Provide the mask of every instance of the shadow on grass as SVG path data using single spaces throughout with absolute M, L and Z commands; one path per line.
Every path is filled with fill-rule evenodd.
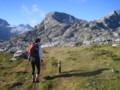
M 85 77 L 94 76 L 102 73 L 103 71 L 108 70 L 110 69 L 108 68 L 101 68 L 103 69 L 99 69 L 92 71 L 87 72 L 83 72 L 80 70 L 76 70 L 65 72 L 62 73 L 58 75 L 50 76 L 45 77 L 46 80 L 51 80 L 56 78 L 65 77 L 79 76 Z

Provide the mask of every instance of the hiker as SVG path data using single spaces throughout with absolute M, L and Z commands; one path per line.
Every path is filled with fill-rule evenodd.
M 31 63 L 32 69 L 32 82 L 39 82 L 40 70 L 40 65 L 42 61 L 43 63 L 42 56 L 42 50 L 40 45 L 39 44 L 41 40 L 40 38 L 35 38 L 34 42 L 29 46 L 28 53 L 28 59 Z M 37 68 L 37 72 L 35 75 L 35 66 Z

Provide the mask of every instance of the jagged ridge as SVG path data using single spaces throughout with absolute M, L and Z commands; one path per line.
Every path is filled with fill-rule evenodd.
M 110 14 L 109 14 L 102 18 L 98 20 L 88 22 L 88 21 L 83 20 L 75 18 L 75 17 L 68 14 L 57 12 L 52 12 L 46 15 L 45 19 L 39 24 L 34 27 L 33 30 L 27 32 L 13 38 L 10 42 L 21 42 L 21 45 L 25 46 L 29 46 L 28 45 L 27 43 L 31 42 L 36 37 L 40 36 L 42 41 L 41 41 L 43 45 L 50 46 L 73 46 L 77 44 L 81 44 L 100 43 L 107 43 L 120 42 L 120 10 L 116 10 L 118 11 L 114 11 Z

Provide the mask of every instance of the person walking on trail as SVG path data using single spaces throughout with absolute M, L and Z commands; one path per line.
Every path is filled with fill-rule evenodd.
M 30 45 L 28 51 L 28 58 L 31 63 L 32 69 L 32 82 L 39 82 L 40 70 L 40 66 L 42 61 L 43 63 L 42 56 L 42 52 L 41 45 L 39 45 L 39 44 L 41 40 L 40 38 L 35 38 L 34 42 L 31 44 Z M 35 68 L 37 68 L 37 72 L 35 75 Z

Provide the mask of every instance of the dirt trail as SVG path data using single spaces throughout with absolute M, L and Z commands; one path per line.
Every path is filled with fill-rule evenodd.
M 28 90 L 38 90 L 39 84 L 40 83 L 33 83 L 32 85 L 28 87 Z

